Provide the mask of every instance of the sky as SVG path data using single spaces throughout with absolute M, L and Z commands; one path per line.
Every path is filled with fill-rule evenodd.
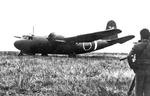
M 140 39 L 139 33 L 141 29 L 146 28 L 150 28 L 150 16 L 149 11 L 150 7 L 149 4 L 149 0 L 0 0 L 0 41 L 1 46 L 0 47 L 0 51 L 19 51 L 14 47 L 13 43 L 19 39 L 12 37 L 15 36 L 21 36 L 23 35 L 32 33 L 33 27 L 34 25 L 34 30 L 35 30 L 34 34 L 37 35 L 46 36 L 50 34 L 51 32 L 55 32 L 57 34 L 62 35 L 66 37 L 79 35 L 82 34 L 93 33 L 91 32 L 101 31 L 105 30 L 107 22 L 110 20 L 112 20 L 116 21 L 117 27 L 123 31 L 119 34 L 119 38 L 128 35 L 135 35 L 135 38 L 123 44 L 117 44 L 110 47 L 108 47 L 98 51 L 99 52 L 129 52 L 133 46 L 133 42 L 135 42 L 139 39 Z

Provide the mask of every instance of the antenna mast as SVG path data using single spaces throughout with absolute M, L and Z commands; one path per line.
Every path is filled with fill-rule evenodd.
M 34 25 L 33 28 L 33 34 L 31 35 L 34 35 Z

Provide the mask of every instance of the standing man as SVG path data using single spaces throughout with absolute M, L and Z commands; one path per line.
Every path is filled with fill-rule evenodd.
M 140 31 L 141 40 L 135 44 L 131 51 L 130 52 L 127 59 L 128 59 L 128 62 L 130 66 L 134 71 L 136 75 L 135 80 L 136 81 L 135 84 L 135 96 L 150 96 L 150 39 L 149 41 L 150 34 L 149 30 L 145 28 Z M 135 58 L 135 61 L 133 61 L 133 58 Z

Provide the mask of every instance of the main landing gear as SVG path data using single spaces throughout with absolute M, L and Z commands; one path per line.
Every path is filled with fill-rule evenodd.
M 23 56 L 23 54 L 21 50 L 20 53 L 19 52 L 18 56 Z
M 46 53 L 42 53 L 42 56 L 48 56 L 48 54 Z

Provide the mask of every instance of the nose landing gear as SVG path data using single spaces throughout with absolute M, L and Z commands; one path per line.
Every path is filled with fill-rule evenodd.
M 18 56 L 23 56 L 23 52 L 21 50 L 20 53 L 19 52 Z

